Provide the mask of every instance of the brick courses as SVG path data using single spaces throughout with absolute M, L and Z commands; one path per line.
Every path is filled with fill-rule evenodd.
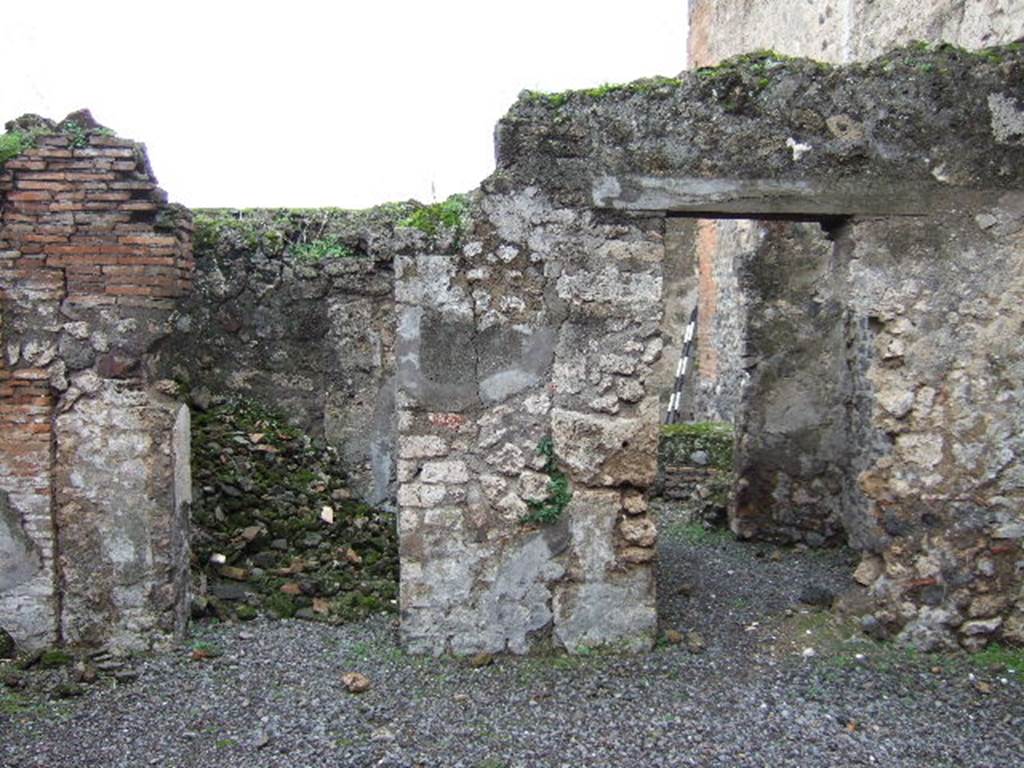
M 97 356 L 92 354 L 73 359 L 64 354 L 71 342 L 123 345 L 118 326 L 107 328 L 112 319 L 167 313 L 192 284 L 191 217 L 186 210 L 168 204 L 151 171 L 142 144 L 113 136 L 82 111 L 57 124 L 34 117 L 22 118 L 7 127 L 37 133 L 33 146 L 0 167 L 0 492 L 7 497 L 14 516 L 40 554 L 41 572 L 29 585 L 0 585 L 0 624 L 9 627 L 25 643 L 37 645 L 59 639 L 59 568 L 55 563 L 59 537 L 53 526 L 58 495 L 52 487 L 58 452 L 54 426 L 57 410 L 71 408 L 80 392 L 68 379 L 89 371 Z M 147 338 L 126 345 L 137 351 L 152 341 Z M 103 365 L 97 363 L 95 373 L 103 377 Z M 112 312 L 101 320 L 96 311 Z M 134 370 L 132 361 L 120 371 Z

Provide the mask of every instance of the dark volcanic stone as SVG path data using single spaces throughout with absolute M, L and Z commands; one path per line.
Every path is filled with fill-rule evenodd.
M 816 585 L 807 585 L 802 590 L 799 596 L 800 602 L 808 605 L 824 607 L 830 607 L 835 599 L 834 593 L 829 589 Z
M 234 601 L 245 600 L 252 591 L 245 585 L 240 583 L 229 581 L 218 581 L 210 585 L 210 592 L 216 597 L 223 600 Z
M 13 638 L 7 631 L 0 627 L 0 658 L 10 659 L 15 657 L 16 653 L 16 646 Z

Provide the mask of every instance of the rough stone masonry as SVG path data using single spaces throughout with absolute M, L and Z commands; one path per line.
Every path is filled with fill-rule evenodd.
M 434 652 L 527 651 L 546 643 L 571 650 L 610 644 L 639 649 L 652 643 L 656 619 L 653 588 L 654 524 L 647 515 L 643 491 L 655 478 L 658 399 L 643 384 L 660 352 L 660 217 L 601 216 L 586 208 L 560 205 L 538 186 L 508 186 L 494 178 L 474 201 L 472 224 L 460 242 L 424 252 L 414 250 L 397 256 L 399 480 L 402 632 L 410 650 Z M 571 486 L 571 497 L 551 522 L 530 522 L 532 510 L 553 500 L 558 484 L 543 449 L 546 444 Z
M 273 405 L 307 433 L 323 438 L 341 452 L 350 486 L 372 505 L 395 499 L 394 336 L 395 332 L 393 256 L 403 234 L 395 226 L 413 211 L 411 204 L 389 204 L 365 211 L 319 210 L 195 210 L 194 256 L 196 264 L 192 291 L 177 303 L 173 333 L 161 343 L 158 358 L 160 375 L 187 384 L 193 405 L 203 408 L 216 396 L 242 397 Z
M 844 394 L 832 424 L 842 446 L 821 460 L 843 464 L 820 494 L 848 497 L 833 508 L 865 560 L 857 572 L 875 604 L 864 625 L 879 634 L 898 634 L 925 647 L 957 642 L 976 648 L 994 637 L 1021 641 L 1022 438 L 1021 267 L 1024 226 L 1024 63 L 1020 45 L 972 55 L 955 48 L 910 47 L 867 65 L 841 68 L 757 55 L 685 77 L 563 94 L 524 94 L 497 128 L 498 169 L 474 198 L 471 221 L 461 240 L 402 253 L 396 263 L 403 636 L 417 652 L 521 651 L 547 643 L 568 648 L 650 644 L 655 624 L 652 566 L 655 529 L 645 511 L 644 492 L 653 479 L 658 410 L 648 382 L 662 345 L 659 330 L 665 215 L 766 217 L 818 221 L 836 244 L 794 289 L 786 269 L 753 268 L 744 279 L 780 322 L 751 353 L 779 361 L 759 383 L 759 396 L 793 410 L 793 418 L 816 418 L 785 364 L 819 360 L 823 385 Z M 534 525 L 529 512 L 558 493 L 537 450 L 548 439 L 573 495 L 554 524 Z M 757 517 L 757 488 L 744 495 L 735 525 Z M 809 336 L 829 341 L 802 355 L 798 344 Z M 739 453 L 753 425 L 749 419 L 739 422 Z M 827 274 L 820 295 L 812 284 Z
M 740 481 L 739 504 L 731 519 L 733 530 L 742 537 L 817 544 L 845 539 L 842 506 L 856 503 L 855 477 L 843 479 L 843 473 L 856 470 L 843 414 L 855 392 L 855 381 L 841 375 L 829 361 L 836 360 L 837 345 L 853 343 L 829 317 L 845 306 L 842 285 L 830 278 L 832 244 L 818 223 L 718 219 L 696 221 L 700 234 L 695 248 L 700 277 L 697 300 L 701 321 L 692 407 L 696 419 L 725 419 L 746 423 L 736 457 Z M 760 49 L 837 64 L 867 61 L 900 45 L 946 44 L 972 49 L 1008 44 L 1024 37 L 1024 4 L 1016 0 L 747 0 L 689 0 L 689 67 L 712 67 L 733 56 Z M 856 142 L 859 125 L 833 115 L 828 127 Z M 757 285 L 767 270 L 787 276 L 780 288 Z M 793 151 L 805 153 L 804 144 L 793 138 Z M 780 375 L 787 381 L 783 388 L 773 384 Z M 786 332 L 800 336 L 798 343 L 786 338 Z M 677 282 L 666 272 L 669 288 Z
M 1020 344 L 1024 242 L 1024 53 L 1015 45 L 979 53 L 914 46 L 866 64 L 842 68 L 756 55 L 676 80 L 660 79 L 565 94 L 524 94 L 497 128 L 498 170 L 472 195 L 462 226 L 394 237 L 394 350 L 403 640 L 415 652 L 531 651 L 540 648 L 649 647 L 656 625 L 653 571 L 656 533 L 644 496 L 655 478 L 659 406 L 654 380 L 664 353 L 662 310 L 667 242 L 700 236 L 700 227 L 667 227 L 668 217 L 765 216 L 816 222 L 830 238 L 808 265 L 757 247 L 737 282 L 751 298 L 744 359 L 759 364 L 758 398 L 796 419 L 809 417 L 798 404 L 816 401 L 791 373 L 811 360 L 821 367 L 821 402 L 843 405 L 829 417 L 829 450 L 807 476 L 828 476 L 818 498 L 864 556 L 857 576 L 868 588 L 865 628 L 928 646 L 1022 640 L 1023 363 Z M 188 415 L 154 371 L 164 369 L 173 310 L 191 283 L 190 216 L 164 202 L 138 145 L 112 137 L 83 113 L 56 125 L 32 119 L 17 125 L 35 144 L 6 164 L 0 183 L 4 430 L 0 439 L 0 614 L 20 642 L 140 643 L 181 630 L 187 598 Z M 759 513 L 773 498 L 748 475 L 732 524 L 770 532 L 789 523 Z M 778 475 L 799 477 L 801 457 L 820 452 L 795 429 L 778 439 Z M 738 455 L 751 457 L 751 439 L 769 430 L 745 416 L 738 420 Z
M 25 148 L 0 168 L 0 552 L 0 623 L 26 649 L 58 642 L 139 646 L 184 630 L 188 591 L 189 413 L 175 398 L 172 384 L 151 379 L 147 351 L 166 333 L 175 298 L 188 289 L 191 275 L 190 213 L 167 203 L 150 170 L 143 147 L 99 127 L 85 111 L 55 123 L 29 115 L 6 126 Z

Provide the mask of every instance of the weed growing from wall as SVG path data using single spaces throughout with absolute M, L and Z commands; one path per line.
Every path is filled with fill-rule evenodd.
M 290 251 L 292 256 L 298 260 L 308 262 L 320 262 L 328 259 L 347 258 L 360 258 L 360 254 L 345 244 L 335 239 L 317 239 L 310 242 L 299 243 L 293 246 Z
M 70 147 L 75 148 L 85 148 L 88 144 L 88 135 L 86 129 L 75 120 L 67 120 L 61 125 L 61 130 L 68 138 Z
M 354 246 L 364 231 L 373 230 L 386 232 L 401 224 L 412 212 L 412 203 L 388 203 L 370 209 L 355 211 L 332 208 L 308 209 L 203 209 L 194 211 L 194 252 L 197 258 L 236 258 L 244 254 L 258 253 L 269 258 L 292 258 L 309 263 L 338 258 L 363 258 L 371 255 Z
M 55 129 L 52 124 L 44 125 L 34 125 L 30 127 L 16 128 L 0 135 L 0 170 L 11 159 L 20 155 L 27 150 L 36 146 L 38 137 L 46 135 L 66 135 L 70 148 L 83 148 L 89 146 L 89 135 L 98 135 L 111 136 L 115 135 L 114 131 L 103 127 L 87 129 L 75 120 L 67 120 Z
M 21 154 L 27 147 L 23 134 L 19 132 L 11 132 L 0 135 L 0 168 L 9 160 Z
M 465 195 L 453 195 L 444 201 L 416 209 L 402 222 L 403 226 L 417 229 L 433 237 L 443 228 L 451 230 L 457 234 L 461 232 L 467 211 L 467 203 Z
M 545 437 L 538 446 L 537 453 L 545 457 L 544 471 L 548 476 L 547 498 L 542 501 L 533 501 L 527 502 L 531 512 L 521 518 L 521 522 L 525 524 L 551 524 L 558 521 L 571 500 L 572 492 L 567 476 L 559 468 L 553 442 L 550 437 Z
M 35 146 L 37 136 L 46 132 L 42 130 L 23 131 L 19 130 L 13 130 L 0 135 L 0 169 L 11 159 L 18 156 L 27 150 Z

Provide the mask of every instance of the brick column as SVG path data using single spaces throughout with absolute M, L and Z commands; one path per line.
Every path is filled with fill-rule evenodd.
M 147 355 L 165 333 L 175 298 L 189 290 L 192 270 L 190 213 L 167 203 L 153 176 L 142 145 L 113 135 L 81 111 L 56 124 L 30 115 L 8 124 L 8 132 L 19 132 L 27 149 L 0 168 L 0 335 L 0 552 L 10 555 L 0 575 L 0 622 L 25 646 L 62 640 L 95 644 L 121 638 L 133 645 L 151 629 L 169 632 L 182 628 L 187 564 L 187 488 L 174 489 L 174 466 L 187 461 L 187 436 L 173 440 L 181 414 L 169 384 L 149 381 Z M 175 615 L 145 618 L 141 612 Z

